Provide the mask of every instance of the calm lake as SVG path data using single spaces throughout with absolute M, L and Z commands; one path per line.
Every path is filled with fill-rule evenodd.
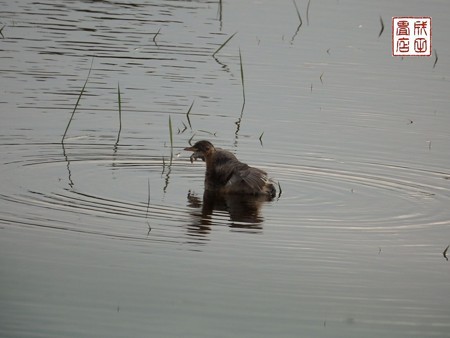
M 280 0 L 166 1 L 115 1 L 71 0 L 62 1 L 0 0 L 0 126 L 0 337 L 450 337 L 450 263 L 443 254 L 450 243 L 450 8 L 447 1 Z M 269 202 L 230 197 L 217 200 L 203 195 L 204 162 L 190 163 L 185 147 L 203 138 L 234 153 L 241 161 L 266 170 L 278 185 L 278 196 Z M 392 16 L 432 16 L 432 55 L 428 57 L 393 57 L 391 49 Z

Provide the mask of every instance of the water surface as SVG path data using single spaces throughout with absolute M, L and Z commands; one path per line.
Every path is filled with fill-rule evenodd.
M 311 1 L 306 21 L 307 2 L 296 1 L 304 23 L 300 26 L 293 2 L 242 1 L 158 1 L 148 4 L 107 1 L 18 2 L 0 1 L 2 34 L 0 41 L 1 115 L 0 271 L 1 335 L 7 337 L 153 336 L 176 337 L 301 337 L 450 337 L 449 265 L 442 253 L 450 243 L 449 72 L 449 8 L 442 1 L 406 2 Z M 210 198 L 203 193 L 204 163 L 190 163 L 184 146 L 204 138 L 235 153 L 242 161 L 266 170 L 281 186 L 280 196 L 271 202 Z M 439 57 L 434 68 L 435 57 L 397 58 L 391 57 L 390 17 L 401 15 L 433 16 L 433 46 Z M 64 142 L 60 141 L 92 65 L 89 78 Z M 121 94 L 122 128 L 119 135 L 118 86 Z M 238 32 L 213 58 L 212 54 L 234 33 Z M 244 102 L 239 54 L 242 58 L 245 92 Z M 170 146 L 169 115 L 173 126 L 173 151 Z M 381 15 L 386 29 L 379 38 Z

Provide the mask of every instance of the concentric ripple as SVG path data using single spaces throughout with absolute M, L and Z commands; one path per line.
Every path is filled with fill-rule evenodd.
M 446 179 L 449 175 L 441 171 L 432 171 L 404 166 L 364 162 L 350 162 L 324 161 L 318 158 L 316 161 L 309 159 L 310 164 L 297 166 L 289 164 L 279 165 L 276 173 L 286 188 L 283 191 L 283 203 L 291 212 L 284 212 L 276 213 L 276 218 L 289 224 L 294 223 L 306 226 L 322 226 L 382 231 L 405 228 L 422 228 L 430 226 L 448 225 L 449 221 L 446 216 L 446 206 L 450 200 L 450 188 Z
M 3 224 L 37 227 L 116 237 L 124 239 L 165 241 L 177 243 L 203 243 L 213 226 L 223 225 L 244 231 L 259 232 L 266 226 L 326 227 L 340 229 L 358 229 L 368 231 L 397 231 L 404 228 L 410 229 L 450 225 L 445 213 L 450 200 L 448 173 L 404 166 L 364 162 L 340 162 L 313 156 L 307 157 L 295 164 L 258 165 L 270 172 L 280 183 L 279 197 L 271 202 L 262 201 L 210 200 L 202 195 L 203 163 L 190 164 L 187 157 L 151 156 L 152 150 L 126 146 L 113 150 L 110 144 L 90 145 L 80 143 L 67 145 L 62 148 L 60 144 L 27 144 L 3 146 L 13 148 L 13 153 L 27 152 L 19 160 L 11 161 L 5 160 L 3 167 L 9 182 L 0 195 L 3 212 L 0 219 Z
M 61 149 L 61 144 L 10 145 L 16 155 L 26 149 L 27 154 L 14 161 L 5 161 L 3 169 L 7 184 L 0 195 L 0 201 L 2 208 L 1 222 L 5 224 L 47 228 L 133 239 L 177 240 L 178 235 L 171 227 L 172 223 L 177 227 L 188 222 L 189 218 L 185 193 L 183 204 L 163 203 L 171 188 L 171 176 L 175 176 L 180 165 L 175 159 L 146 156 L 135 150 L 131 151 L 125 146 L 114 151 L 110 145 L 98 145 L 70 144 Z

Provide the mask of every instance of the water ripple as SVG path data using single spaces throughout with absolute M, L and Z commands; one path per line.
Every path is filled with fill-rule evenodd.
M 146 155 L 153 150 L 144 147 L 124 146 L 116 155 L 109 144 L 68 143 L 62 156 L 61 144 L 36 144 L 4 144 L 3 147 L 14 148 L 14 153 L 26 152 L 14 161 L 5 161 L 2 166 L 10 168 L 6 175 L 38 176 L 41 181 L 31 183 L 19 192 L 8 193 L 8 188 L 0 195 L 0 202 L 8 206 L 5 210 L 28 210 L 24 212 L 3 213 L 3 223 L 38 226 L 137 239 L 169 240 L 176 242 L 196 238 L 202 242 L 215 226 L 225 226 L 252 232 L 259 232 L 266 226 L 289 227 L 314 227 L 385 232 L 449 225 L 445 210 L 450 200 L 449 176 L 447 172 L 378 163 L 358 162 L 339 162 L 311 156 L 300 165 L 278 163 L 274 166 L 257 165 L 272 173 L 280 183 L 281 193 L 278 200 L 268 203 L 264 201 L 254 201 L 243 210 L 236 207 L 249 201 L 233 199 L 210 202 L 207 195 L 202 196 L 188 191 L 194 188 L 201 191 L 203 178 L 203 164 L 191 165 L 186 157 L 172 159 Z M 171 184 L 176 184 L 184 193 L 171 192 Z M 55 175 L 60 179 L 58 184 L 54 185 Z M 82 218 L 86 229 L 79 225 Z M 99 186 L 92 191 L 93 182 Z M 119 190 L 113 191 L 116 184 Z
M 294 165 L 290 164 L 278 165 L 274 174 L 282 182 L 283 196 L 283 205 L 293 212 L 274 213 L 278 222 L 296 223 L 306 226 L 341 227 L 347 229 L 355 229 L 385 231 L 396 231 L 402 228 L 422 228 L 430 226 L 447 226 L 449 222 L 446 216 L 445 206 L 450 202 L 450 188 L 444 179 L 449 175 L 442 171 L 435 171 L 378 163 L 366 163 L 362 162 L 344 163 L 326 161 L 326 165 L 318 163 L 314 165 Z

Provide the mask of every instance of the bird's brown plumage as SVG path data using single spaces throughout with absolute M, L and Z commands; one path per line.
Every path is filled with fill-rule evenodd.
M 247 164 L 241 162 L 230 152 L 219 148 L 215 148 L 209 141 L 200 141 L 189 147 L 184 149 L 193 153 L 190 158 L 191 162 L 199 158 L 206 162 L 205 185 L 205 189 L 216 191 L 223 193 L 238 194 L 249 194 L 258 195 L 263 194 L 272 197 L 277 193 L 273 183 L 268 177 L 266 172 L 260 169 L 248 166 Z

